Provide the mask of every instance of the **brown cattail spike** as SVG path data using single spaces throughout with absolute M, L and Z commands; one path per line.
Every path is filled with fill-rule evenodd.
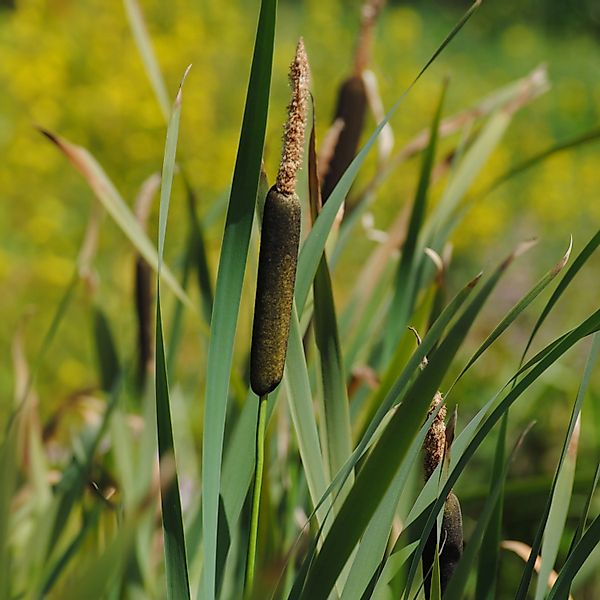
M 251 362 L 250 375 L 252 389 L 259 397 L 274 390 L 282 379 L 285 363 L 294 290 L 301 220 L 300 204 L 296 195 L 283 195 L 272 186 L 267 195 L 264 211 L 260 251 L 251 352 Z
M 339 88 L 336 109 L 334 119 L 334 126 L 340 131 L 334 149 L 326 169 L 324 169 L 321 193 L 324 203 L 330 195 L 356 155 L 366 116 L 368 102 L 364 82 L 360 75 L 353 75 L 344 81 Z
M 262 397 L 275 389 L 282 379 L 286 356 L 293 300 L 301 222 L 301 207 L 295 191 L 297 172 L 302 162 L 305 130 L 307 120 L 309 72 L 308 63 L 302 39 L 300 39 L 290 71 L 290 81 L 292 88 L 292 98 L 288 110 L 281 164 L 275 185 L 268 191 L 264 206 L 251 351 L 250 379 L 253 392 Z
M 423 446 L 424 450 L 424 463 L 425 479 L 428 480 L 438 465 L 442 460 L 444 455 L 446 443 L 445 436 L 445 427 L 446 407 L 442 406 L 434 419 L 428 432 L 427 432 Z M 431 403 L 428 413 L 428 418 L 443 400 L 440 392 L 437 391 Z
M 285 127 L 282 157 L 275 185 L 276 189 L 283 194 L 291 194 L 295 193 L 297 173 L 302 163 L 308 108 L 309 84 L 309 69 L 307 57 L 302 37 L 297 46 L 295 58 L 291 65 L 289 78 L 292 89 L 292 97 L 288 109 L 288 117 Z
M 463 526 L 461 509 L 458 499 L 454 493 L 450 492 L 446 500 L 444 508 L 444 514 L 442 524 L 442 534 L 440 543 L 443 544 L 440 553 L 440 581 L 442 594 L 444 593 L 462 555 L 463 551 Z

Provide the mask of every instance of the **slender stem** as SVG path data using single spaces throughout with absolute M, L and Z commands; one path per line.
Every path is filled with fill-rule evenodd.
M 245 588 L 245 596 L 249 597 L 253 589 L 258 531 L 258 523 L 264 459 L 264 445 L 266 425 L 267 403 L 268 393 L 260 397 L 259 404 L 258 419 L 256 441 L 256 456 L 252 505 L 249 541 L 246 565 Z

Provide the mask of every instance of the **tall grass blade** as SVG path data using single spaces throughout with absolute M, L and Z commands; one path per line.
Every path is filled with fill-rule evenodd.
M 434 419 L 443 404 L 439 404 L 436 410 L 434 410 L 420 430 L 407 453 L 407 456 L 379 506 L 375 512 L 362 538 L 352 565 L 342 596 L 342 600 L 360 600 L 383 558 L 400 498 L 408 479 L 411 470 L 421 450 L 424 439 Z
M 419 542 L 413 542 L 390 555 L 378 580 L 372 596 L 373 600 L 381 600 L 391 598 L 391 591 L 386 587 L 401 569 L 417 546 Z
M 325 494 L 328 482 L 325 467 L 325 463 L 321 449 L 313 405 L 309 378 L 296 309 L 294 305 L 291 321 L 287 355 L 283 381 L 288 399 L 289 406 L 311 499 L 316 511 L 319 506 L 319 501 Z M 324 520 L 325 510 L 317 511 L 318 522 L 322 525 Z
M 531 555 L 523 572 L 515 600 L 524 600 L 527 594 L 532 575 L 536 557 L 539 553 L 543 535 L 548 526 L 548 521 L 556 492 L 561 481 L 561 473 L 570 448 L 571 440 L 578 422 L 582 404 L 588 388 L 591 376 L 600 348 L 600 336 L 594 336 L 593 341 L 575 403 L 573 407 L 567 431 L 553 480 L 550 494 L 547 500 L 531 549 Z M 560 514 L 561 510 L 558 506 L 555 520 L 551 525 L 558 527 L 563 518 Z M 558 503 L 567 502 L 567 510 L 570 499 L 570 489 L 567 494 L 563 493 Z M 554 544 L 551 539 L 549 548 L 553 548 Z M 553 557 L 551 567 L 555 561 Z M 556 532 L 549 534 L 555 536 Z
M 481 0 L 477 0 L 465 13 L 431 56 L 383 119 L 377 126 L 375 130 L 356 156 L 329 196 L 310 233 L 302 246 L 298 261 L 298 265 L 295 298 L 298 309 L 301 315 L 329 233 L 339 209 L 366 157 L 383 129 L 397 110 L 404 99 L 435 60 L 470 18 L 481 4 Z
M 146 71 L 164 118 L 168 122 L 171 112 L 171 105 L 165 83 L 152 46 L 139 4 L 136 0 L 123 0 L 129 24 L 132 32 Z
M 549 512 L 541 550 L 541 564 L 536 584 L 535 599 L 542 600 L 546 594 L 547 582 L 552 572 L 559 551 L 559 547 L 564 531 L 572 494 L 575 471 L 580 428 L 580 420 L 581 414 L 578 414 L 574 431 L 569 443 L 567 454 L 558 478 Z
M 97 306 L 93 308 L 93 316 L 94 334 L 100 378 L 101 389 L 106 392 L 110 392 L 115 385 L 119 377 L 121 370 L 118 356 L 114 340 L 107 317 L 101 307 Z
M 418 237 L 424 220 L 432 169 L 434 163 L 439 127 L 447 85 L 445 81 L 432 122 L 429 143 L 424 154 L 417 188 L 405 241 L 402 247 L 402 252 L 394 284 L 394 293 L 389 313 L 388 324 L 384 340 L 385 347 L 384 356 L 384 364 L 392 353 L 398 339 L 405 328 L 412 309 L 417 290 L 414 289 L 414 277 L 415 255 Z
M 439 251 L 449 232 L 445 230 L 444 226 L 458 207 L 475 178 L 481 171 L 484 165 L 493 151 L 497 147 L 512 119 L 512 113 L 508 110 L 501 110 L 491 116 L 472 145 L 465 153 L 448 185 L 422 233 L 422 244 L 431 246 L 434 250 Z
M 352 446 L 347 389 L 330 273 L 325 252 L 324 252 L 316 272 L 313 286 L 314 294 L 314 315 L 315 339 L 320 359 L 320 366 L 323 391 L 324 423 L 328 444 L 327 449 L 330 472 L 335 473 L 342 467 L 352 451 Z M 320 188 L 316 162 L 314 108 L 313 109 L 313 121 L 309 145 L 309 195 L 312 219 L 315 219 L 321 206 Z
M 316 557 L 308 576 L 302 598 L 326 598 L 334 582 L 383 497 L 421 426 L 430 403 L 455 355 L 466 336 L 475 318 L 511 260 L 510 256 L 494 273 L 465 310 L 432 357 L 427 368 L 421 372 L 412 385 L 365 462 L 335 520 L 320 552 Z
M 600 128 L 595 128 L 591 130 L 573 138 L 556 144 L 542 151 L 512 167 L 507 171 L 499 176 L 477 196 L 481 197 L 487 195 L 495 190 L 507 181 L 520 174 L 538 165 L 547 159 L 557 154 L 600 139 Z
M 449 322 L 455 317 L 458 311 L 479 280 L 479 275 L 464 287 L 447 306 L 423 339 L 398 377 L 386 395 L 382 398 L 375 416 L 371 419 L 367 428 L 361 439 L 343 468 L 338 472 L 317 506 L 322 504 L 334 490 L 339 490 L 356 464 L 369 447 L 378 429 L 391 409 L 404 397 L 408 385 L 423 359 L 439 340 Z
M 545 350 L 540 353 L 541 358 L 530 366 L 530 370 L 504 397 L 484 421 L 463 450 L 457 453 L 457 440 L 453 446 L 453 458 L 456 457 L 456 463 L 452 469 L 444 486 L 431 510 L 430 515 L 421 533 L 421 541 L 415 555 L 407 584 L 408 590 L 414 578 L 419 559 L 424 547 L 425 541 L 435 523 L 436 516 L 443 506 L 445 498 L 475 452 L 492 429 L 514 402 L 551 366 L 566 352 L 582 339 L 597 331 L 600 327 L 600 309 L 591 315 L 576 327 L 547 346 Z M 518 373 L 512 377 L 497 395 L 482 409 L 480 417 L 488 411 L 493 402 L 509 386 L 524 369 L 520 369 Z
M 113 219 L 137 250 L 154 270 L 158 270 L 158 258 L 156 250 L 131 211 L 96 159 L 84 148 L 71 143 L 65 139 L 41 128 L 40 132 L 59 148 L 75 168 L 84 178 L 98 199 Z M 184 304 L 193 307 L 193 305 L 169 269 L 163 265 L 162 274 L 165 283 Z
M 73 455 L 69 464 L 64 470 L 61 478 L 55 489 L 55 501 L 53 509 L 49 511 L 49 518 L 52 522 L 45 550 L 45 557 L 48 558 L 51 554 L 60 538 L 74 506 L 80 498 L 92 465 L 93 459 L 101 439 L 105 434 L 113 411 L 117 403 L 121 390 L 123 379 L 121 375 L 111 391 L 101 423 L 94 432 L 87 432 L 82 435 L 82 442 L 83 450 L 79 453 Z
M 547 600 L 563 600 L 568 598 L 570 588 L 574 578 L 582 566 L 591 555 L 593 551 L 600 542 L 600 515 L 598 515 L 589 527 L 564 564 L 552 589 L 547 597 Z
M 466 372 L 481 356 L 506 330 L 515 320 L 537 297 L 556 276 L 560 273 L 567 263 L 572 249 L 572 237 L 565 254 L 551 270 L 524 296 L 517 302 L 488 336 L 469 360 L 458 376 L 455 383 L 464 376 Z M 524 244 L 523 251 L 528 250 L 529 244 Z
M 133 538 L 133 531 L 131 523 L 127 523 L 117 535 L 115 539 L 110 542 L 99 556 L 89 561 L 61 588 L 58 596 L 63 600 L 79 600 L 83 598 L 101 598 L 108 597 L 112 587 L 118 582 L 125 565 L 131 546 Z
M 17 423 L 13 421 L 6 434 L 0 447 L 0 600 L 8 600 L 12 597 L 11 590 L 11 560 L 9 547 L 11 516 L 11 503 L 17 482 L 18 466 L 17 450 L 18 430 Z
M 570 267 L 564 275 L 537 320 L 533 328 L 523 354 L 526 355 L 531 345 L 536 334 L 556 303 L 567 288 L 576 275 L 595 251 L 600 244 L 600 228 L 577 256 Z
M 502 536 L 502 522 L 504 503 L 504 485 L 505 481 L 502 477 L 505 455 L 508 420 L 508 413 L 504 413 L 497 439 L 493 466 L 490 481 L 490 495 L 494 495 L 494 490 L 497 481 L 501 481 L 502 488 L 498 494 L 495 508 L 492 514 L 484 535 L 479 553 L 475 596 L 476 600 L 493 600 L 495 596 L 500 544 Z
M 190 66 L 183 76 L 176 98 L 167 130 L 162 176 L 159 219 L 157 293 L 156 306 L 156 372 L 155 383 L 159 465 L 161 476 L 165 483 L 161 493 L 162 521 L 163 527 L 167 596 L 169 600 L 183 600 L 190 597 L 190 593 L 184 531 L 172 426 L 172 422 L 161 310 L 160 278 L 163 258 L 167 223 L 176 154 L 182 99 L 182 88 Z
M 475 561 L 490 519 L 496 509 L 500 495 L 503 489 L 509 467 L 531 426 L 531 424 L 519 438 L 513 450 L 505 463 L 486 500 L 484 508 L 477 520 L 477 524 L 466 545 L 465 550 L 449 583 L 444 596 L 445 600 L 459 600 L 463 598 L 470 570 Z
M 573 549 L 580 540 L 585 530 L 593 497 L 600 480 L 600 463 L 599 461 L 593 479 L 586 497 L 584 508 L 582 511 L 578 526 L 574 535 L 569 552 L 569 556 Z
M 234 340 L 241 296 L 241 292 L 255 207 L 263 149 L 270 89 L 277 0 L 262 0 L 246 102 L 227 215 L 218 270 L 208 355 L 204 418 L 202 481 L 203 546 L 204 550 L 203 600 L 211 600 L 215 597 L 217 548 L 218 512 L 225 419 Z

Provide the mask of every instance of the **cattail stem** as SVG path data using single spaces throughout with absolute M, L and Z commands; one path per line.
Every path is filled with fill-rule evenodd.
M 256 440 L 256 456 L 252 502 L 252 507 L 248 550 L 246 560 L 245 589 L 245 597 L 248 598 L 252 592 L 254 580 L 257 544 L 260 501 L 264 463 L 264 446 L 266 427 L 267 401 L 268 393 L 260 397 L 259 402 L 258 418 Z

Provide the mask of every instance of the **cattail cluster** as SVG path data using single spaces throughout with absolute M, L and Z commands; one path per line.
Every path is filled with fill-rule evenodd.
M 440 551 L 439 558 L 441 591 L 443 595 L 463 552 L 463 532 L 462 515 L 459 500 L 451 490 L 445 501 L 439 545 Z M 439 464 L 443 461 L 448 449 L 445 423 L 446 407 L 442 406 L 435 417 L 426 436 L 423 447 L 424 451 L 424 463 L 425 480 L 429 479 Z M 425 597 L 430 600 L 431 575 L 436 549 L 437 535 L 434 529 L 430 534 L 424 549 L 422 560 L 424 579 Z M 441 393 L 437 391 L 430 406 L 428 417 L 432 414 L 443 401 Z
M 268 192 L 264 205 L 250 363 L 250 377 L 252 390 L 259 396 L 263 396 L 275 389 L 282 379 L 286 355 L 294 291 L 301 223 L 301 212 L 299 200 L 296 194 L 297 173 L 302 163 L 304 140 L 308 109 L 309 67 L 302 38 L 298 44 L 295 57 L 290 69 L 290 84 L 292 88 L 292 97 L 288 109 L 288 118 L 285 127 L 282 157 L 276 181 Z

